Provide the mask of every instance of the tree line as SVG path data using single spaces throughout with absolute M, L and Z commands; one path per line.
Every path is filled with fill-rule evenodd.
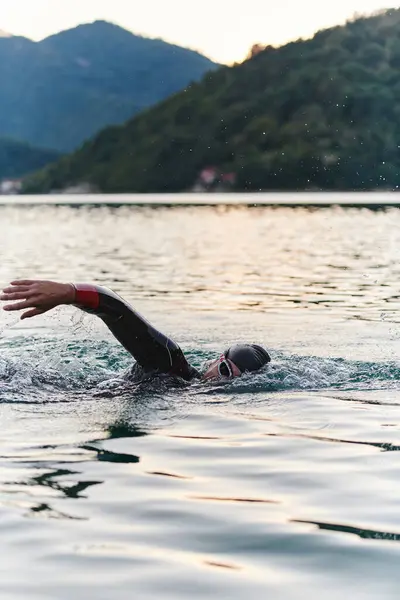
M 280 48 L 266 47 L 241 64 L 210 72 L 203 79 L 136 117 L 123 126 L 106 128 L 77 151 L 26 180 L 25 192 L 47 192 L 86 180 L 103 192 L 178 192 L 191 189 L 201 169 L 212 165 L 224 172 L 235 172 L 237 191 L 282 190 L 346 190 L 397 189 L 400 184 L 400 10 L 389 10 L 367 17 L 360 17 L 341 26 L 318 32 L 311 40 L 299 40 Z

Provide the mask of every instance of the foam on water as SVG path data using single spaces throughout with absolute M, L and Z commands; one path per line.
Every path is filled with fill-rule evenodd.
M 246 374 L 232 381 L 220 381 L 211 383 L 193 382 L 191 386 L 185 382 L 159 377 L 153 381 L 137 384 L 126 380 L 126 375 L 133 360 L 117 345 L 106 341 L 80 340 L 68 341 L 32 336 L 28 341 L 23 337 L 16 337 L 1 344 L 0 373 L 0 402 L 33 402 L 70 401 L 70 394 L 78 391 L 86 397 L 129 395 L 133 398 L 145 394 L 155 394 L 168 393 L 177 394 L 180 400 L 193 394 L 250 394 L 266 394 L 277 392 L 307 390 L 311 391 L 326 390 L 358 391 L 400 389 L 400 364 L 394 361 L 373 362 L 295 355 L 271 350 L 273 361 L 258 373 Z M 216 355 L 209 352 L 190 350 L 186 352 L 189 360 L 199 369 Z
M 0 313 L 0 532 L 2 558 L 0 589 L 1 599 L 128 600 L 134 594 L 141 600 L 270 597 L 279 600 L 297 600 L 301 591 L 324 600 L 350 597 L 354 600 L 397 599 L 400 550 L 399 485 L 400 414 L 399 315 L 399 275 L 400 211 L 289 208 L 84 209 L 62 207 L 0 208 L 1 282 L 20 277 L 96 282 L 113 288 L 179 343 L 197 368 L 235 341 L 264 342 L 274 360 L 263 372 L 222 384 L 169 385 L 164 379 L 134 386 L 123 378 L 132 361 L 111 337 L 100 321 L 67 308 L 21 324 L 15 315 Z

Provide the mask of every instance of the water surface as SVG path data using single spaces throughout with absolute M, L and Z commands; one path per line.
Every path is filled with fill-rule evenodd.
M 2 313 L 0 319 L 0 526 L 2 553 L 0 589 L 2 599 L 101 599 L 156 598 L 177 599 L 218 597 L 241 600 L 260 595 L 287 600 L 298 599 L 300 588 L 311 597 L 398 598 L 400 534 L 398 451 L 400 447 L 399 272 L 400 212 L 394 208 L 377 211 L 349 208 L 198 207 L 174 208 L 118 207 L 2 207 L 0 211 L 1 284 L 22 276 L 97 283 L 113 288 L 179 343 L 197 367 L 234 341 L 253 341 L 267 345 L 274 361 L 265 372 L 222 386 L 196 384 L 174 389 L 158 385 L 128 387 L 120 377 L 132 360 L 97 319 L 66 307 L 34 320 L 19 322 L 17 315 Z

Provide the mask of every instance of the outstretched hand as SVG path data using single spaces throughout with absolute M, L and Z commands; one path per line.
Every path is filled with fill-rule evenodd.
M 16 311 L 24 309 L 30 309 L 22 314 L 21 319 L 27 318 L 42 314 L 61 304 L 70 304 L 74 302 L 75 298 L 75 289 L 73 285 L 68 283 L 59 283 L 51 281 L 29 280 L 18 280 L 11 282 L 9 287 L 5 288 L 0 298 L 1 301 L 13 302 L 3 307 L 5 311 Z

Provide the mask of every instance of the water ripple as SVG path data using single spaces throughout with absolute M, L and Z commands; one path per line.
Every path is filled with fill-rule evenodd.
M 242 600 L 253 596 L 297 600 L 300 591 L 327 600 L 349 595 L 355 600 L 398 597 L 399 539 L 400 366 L 399 361 L 399 267 L 400 214 L 398 210 L 227 208 L 31 208 L 2 207 L 0 220 L 1 282 L 23 276 L 78 281 L 94 281 L 114 288 L 180 343 L 192 363 L 199 368 L 229 345 L 240 340 L 266 344 L 273 362 L 261 372 L 223 385 L 197 384 L 172 387 L 159 379 L 150 385 L 131 386 L 123 376 L 132 361 L 97 320 L 66 307 L 30 322 L 20 323 L 15 315 L 0 313 L 0 526 L 3 566 L 0 591 L 4 599 L 36 598 L 122 600 L 130 598 L 174 600 L 215 597 Z

